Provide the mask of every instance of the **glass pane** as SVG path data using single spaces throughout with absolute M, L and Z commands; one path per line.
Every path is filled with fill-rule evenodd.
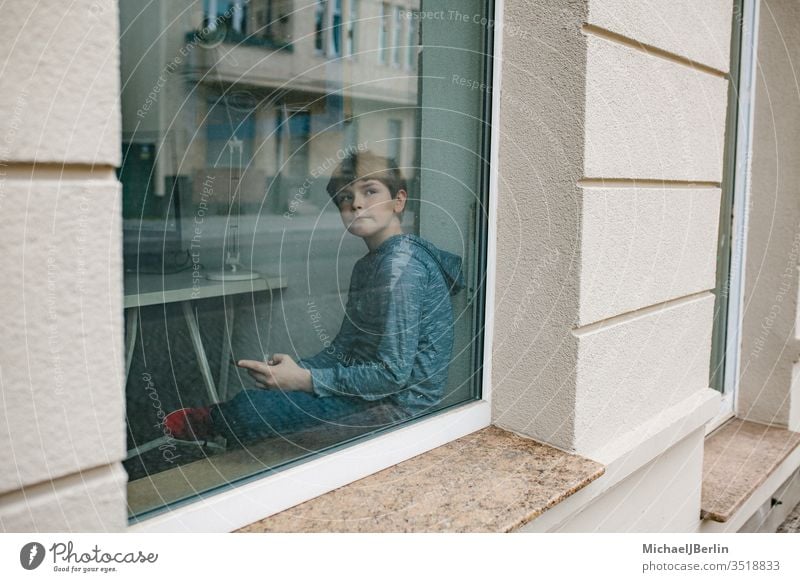
M 445 18 L 449 2 L 408 0 L 391 4 L 365 1 L 217 0 L 143 2 L 120 0 L 124 163 L 118 173 L 123 186 L 128 443 L 129 505 L 132 518 L 151 514 L 368 436 L 480 397 L 486 192 L 487 42 L 486 3 L 470 0 L 458 4 L 460 13 L 478 17 L 466 35 L 463 20 Z
M 743 9 L 742 0 L 735 0 L 731 39 L 730 64 L 730 83 L 729 87 L 724 150 L 724 162 L 721 203 L 718 232 L 718 244 L 714 317 L 710 363 L 710 373 L 709 386 L 725 394 L 726 367 L 731 366 L 731 359 L 726 356 L 726 345 L 731 340 L 728 336 L 729 293 L 732 278 L 739 269 L 734 262 L 733 245 L 734 199 L 734 187 L 737 176 L 737 127 L 739 119 L 739 98 L 740 92 L 742 19 Z M 740 262 L 742 258 L 740 253 L 737 257 Z

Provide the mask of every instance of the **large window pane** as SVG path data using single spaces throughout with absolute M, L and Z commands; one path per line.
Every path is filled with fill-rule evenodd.
M 458 2 L 458 13 L 478 17 L 466 35 L 463 19 L 447 18 L 452 2 L 407 0 L 393 3 L 283 0 L 120 1 L 124 162 L 119 172 L 123 187 L 128 443 L 129 503 L 132 516 L 142 516 L 354 441 L 480 397 L 486 197 L 487 48 L 492 27 L 485 27 L 487 2 Z M 339 57 L 357 47 L 357 58 Z

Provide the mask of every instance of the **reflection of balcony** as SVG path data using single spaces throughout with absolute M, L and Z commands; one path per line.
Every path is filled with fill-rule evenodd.
M 417 73 L 401 70 L 371 61 L 373 56 L 367 52 L 359 62 L 344 57 L 331 59 L 316 52 L 310 39 L 295 44 L 288 40 L 281 40 L 238 32 L 223 21 L 215 30 L 202 35 L 200 30 L 186 33 L 186 41 L 197 44 L 198 50 L 194 51 L 192 75 L 197 82 L 223 82 L 243 86 L 296 91 L 318 95 L 324 95 L 340 91 L 346 96 L 380 102 L 415 106 L 417 99 Z M 216 51 L 222 44 L 225 49 Z

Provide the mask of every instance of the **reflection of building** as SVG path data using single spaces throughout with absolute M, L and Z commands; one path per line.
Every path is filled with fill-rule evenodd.
M 228 200 L 227 188 L 239 187 L 244 209 L 283 211 L 291 199 L 305 198 L 321 207 L 327 203 L 323 180 L 317 180 L 299 195 L 300 187 L 314 169 L 320 170 L 341 149 L 361 142 L 377 152 L 396 155 L 404 166 L 414 165 L 416 143 L 410 137 L 416 133 L 417 80 L 416 76 L 417 26 L 409 12 L 419 3 L 414 0 L 391 4 L 364 0 L 321 0 L 315 4 L 280 0 L 208 0 L 204 2 L 150 2 L 142 13 L 136 3 L 121 3 L 122 50 L 138 50 L 146 56 L 136 67 L 123 71 L 123 131 L 125 143 L 134 144 L 126 164 L 153 164 L 152 192 L 161 196 L 178 175 L 190 186 L 196 203 L 204 179 L 215 176 L 217 202 Z M 140 184 L 128 184 L 127 205 L 131 211 Z M 243 147 L 233 151 L 228 144 L 234 138 L 243 141 Z M 164 21 L 172 23 L 161 35 Z

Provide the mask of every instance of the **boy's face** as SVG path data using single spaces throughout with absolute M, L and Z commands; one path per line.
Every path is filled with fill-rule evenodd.
M 366 240 L 373 238 L 381 238 L 381 235 L 399 226 L 399 216 L 405 205 L 407 194 L 404 190 L 399 190 L 394 200 L 387 186 L 377 179 L 363 179 L 358 180 L 342 189 L 335 197 L 335 202 L 338 206 L 343 223 L 349 232 Z

